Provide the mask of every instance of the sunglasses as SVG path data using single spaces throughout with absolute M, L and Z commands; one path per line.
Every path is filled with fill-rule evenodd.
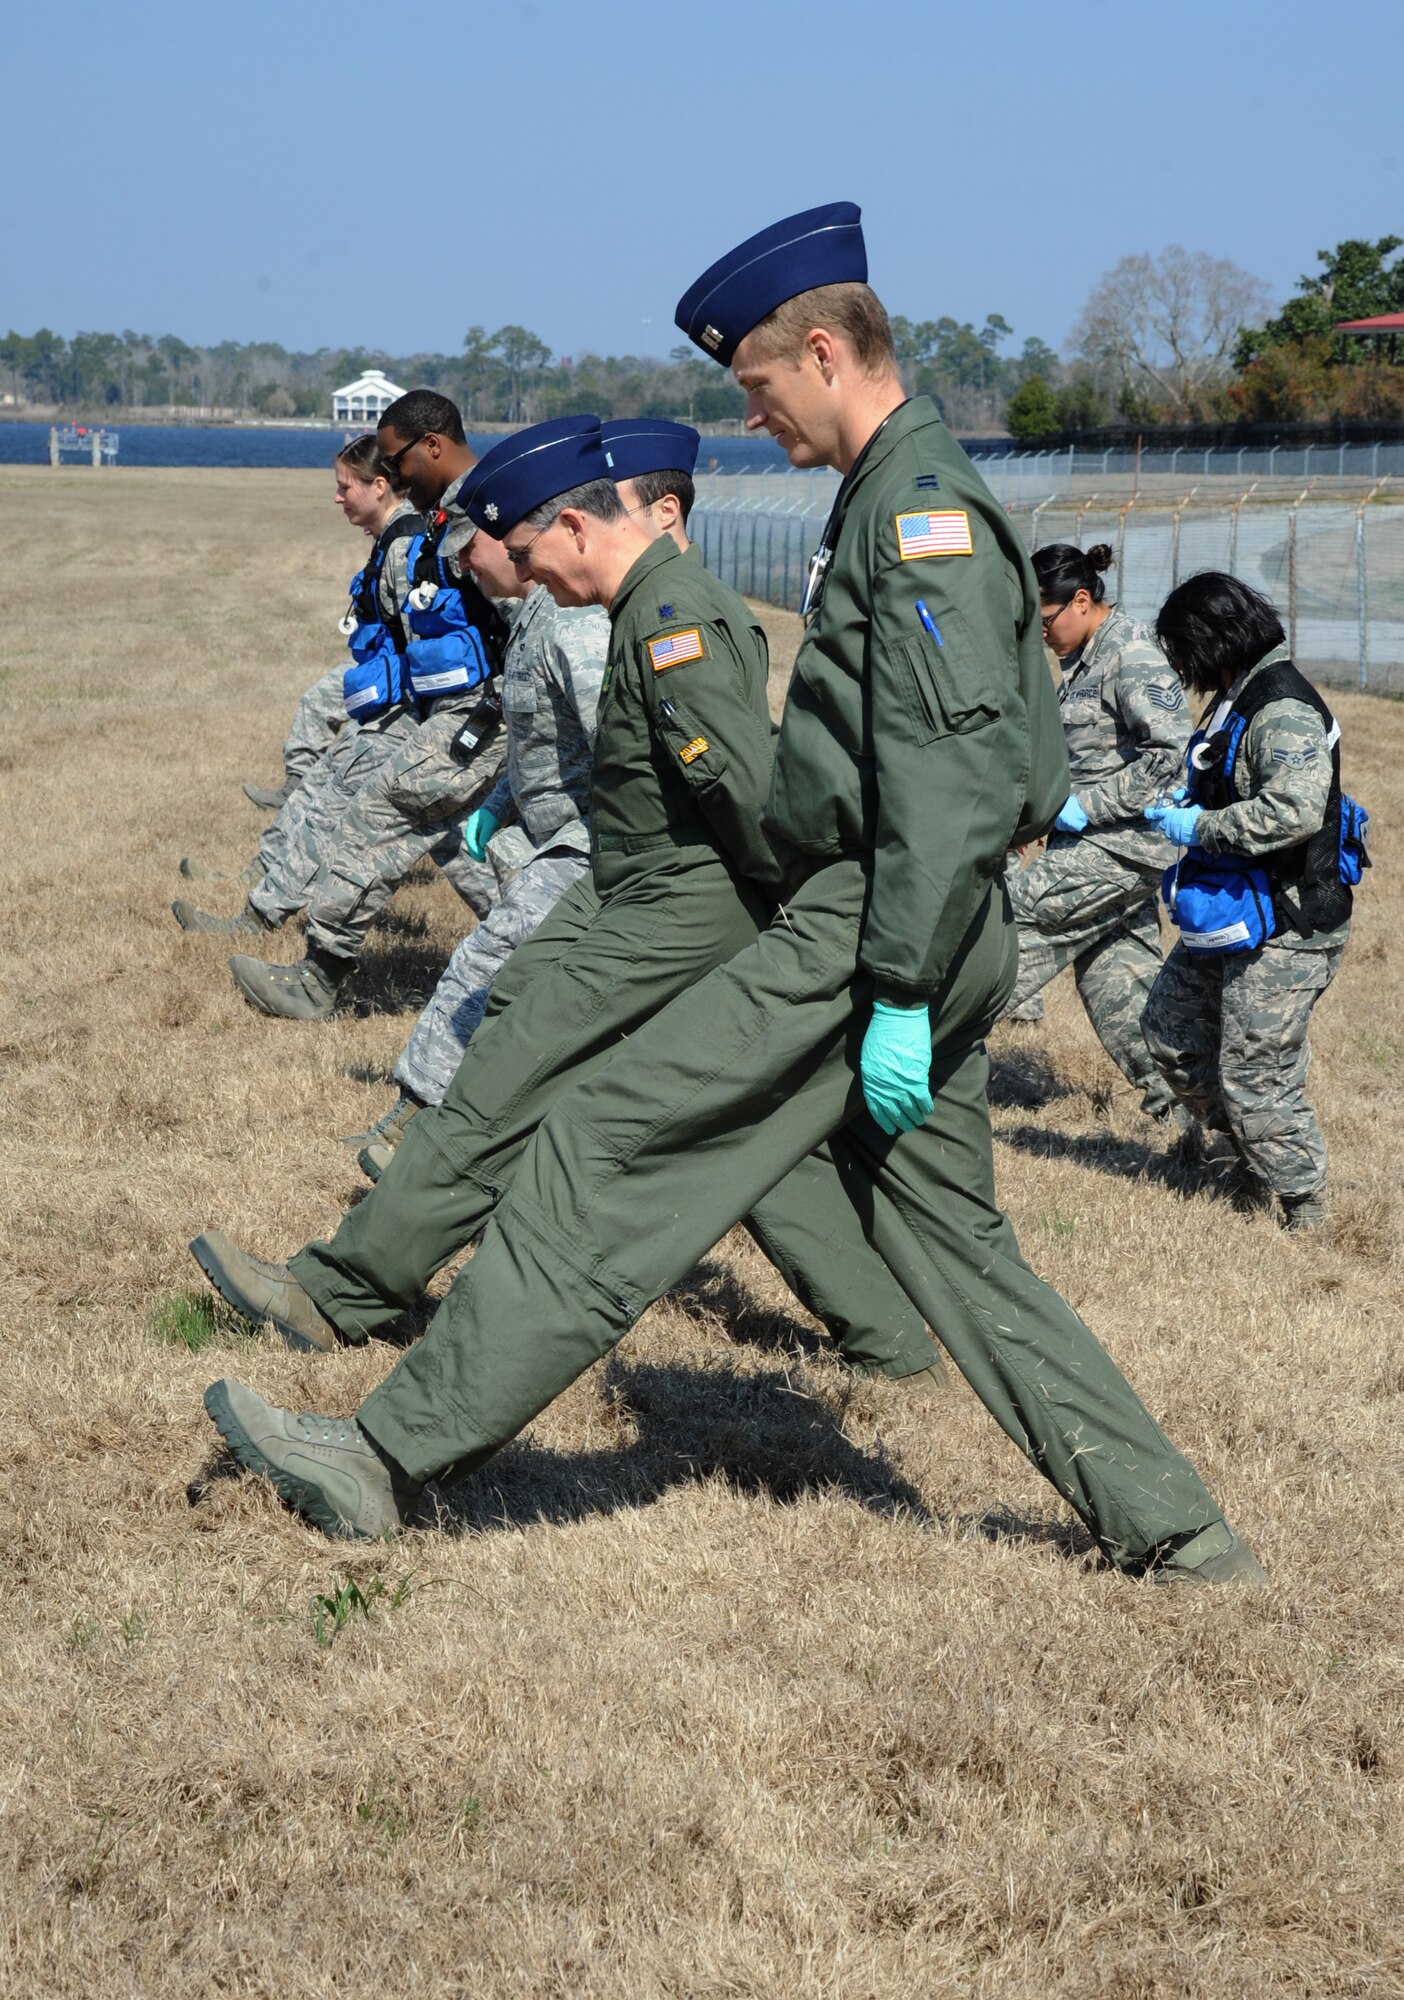
M 401 478 L 401 463 L 405 455 L 432 433 L 421 433 L 393 453 L 381 452 L 384 474 L 391 483 L 398 484 Z

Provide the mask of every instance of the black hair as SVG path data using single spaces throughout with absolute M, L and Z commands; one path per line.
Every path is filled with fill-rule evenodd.
M 403 440 L 433 434 L 459 445 L 467 441 L 458 407 L 447 397 L 428 389 L 417 389 L 408 392 L 390 404 L 379 419 L 379 429 L 392 429 Z
M 1111 567 L 1115 560 L 1113 548 L 1106 544 L 1095 545 L 1086 551 L 1069 544 L 1050 544 L 1034 552 L 1032 559 L 1042 601 L 1066 604 L 1082 589 L 1087 591 L 1093 603 L 1102 603 L 1106 591 L 1100 573 Z
M 387 477 L 383 457 L 375 433 L 364 433 L 350 440 L 335 455 L 334 464 L 345 466 L 354 477 L 368 484 L 378 477 Z
M 1270 600 L 1231 574 L 1205 570 L 1181 583 L 1166 599 L 1156 619 L 1156 634 L 1170 662 L 1183 682 L 1200 693 L 1216 692 L 1232 684 L 1286 639 L 1282 623 Z
M 679 500 L 682 525 L 686 528 L 695 500 L 695 490 L 693 476 L 679 469 L 653 471 L 634 476 L 632 482 L 641 507 L 649 507 L 670 494 Z
M 565 508 L 573 508 L 607 522 L 622 519 L 625 511 L 614 482 L 605 477 L 588 481 L 553 497 L 528 513 L 517 525 L 539 532 L 550 526 Z

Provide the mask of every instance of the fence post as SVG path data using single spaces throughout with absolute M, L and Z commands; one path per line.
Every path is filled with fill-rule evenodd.
M 1182 516 L 1187 497 L 1175 506 L 1172 533 L 1172 589 L 1178 587 L 1180 579 L 1179 572 L 1179 558 Z
M 1294 663 L 1297 658 L 1297 508 L 1295 504 L 1289 511 L 1288 522 L 1288 573 L 1289 647 Z
M 1357 507 L 1355 544 L 1356 548 L 1357 613 L 1358 619 L 1358 685 L 1363 690 L 1367 688 L 1369 682 L 1368 659 L 1368 611 L 1365 533 L 1365 501 Z

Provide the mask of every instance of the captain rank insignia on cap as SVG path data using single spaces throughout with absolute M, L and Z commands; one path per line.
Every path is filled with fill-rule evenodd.
M 920 557 L 973 555 L 973 544 L 968 513 L 961 509 L 938 512 L 905 513 L 895 516 L 900 558 L 905 561 Z
M 675 634 L 656 638 L 646 643 L 654 673 L 706 656 L 706 649 L 699 628 L 692 628 Z

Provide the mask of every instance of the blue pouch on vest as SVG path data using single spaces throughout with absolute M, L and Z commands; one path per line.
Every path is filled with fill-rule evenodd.
M 440 587 L 427 607 L 408 609 L 408 619 L 412 633 L 405 657 L 411 689 L 418 700 L 429 700 L 447 692 L 470 689 L 489 678 L 491 670 L 479 632 L 468 620 L 459 590 Z
M 1348 885 L 1355 886 L 1361 881 L 1364 869 L 1372 864 L 1368 850 L 1369 812 L 1348 795 L 1343 794 L 1341 800 L 1341 816 L 1339 858 L 1340 881 Z
M 1189 951 L 1210 955 L 1252 951 L 1268 941 L 1277 929 L 1268 870 L 1229 857 L 1217 858 L 1191 851 L 1162 875 L 1161 893 L 1171 921 L 1179 927 L 1181 944 Z
M 367 721 L 383 713 L 401 700 L 400 661 L 392 640 L 384 626 L 364 622 L 355 627 L 347 639 L 354 663 L 345 670 L 343 678 L 343 701 L 348 717 L 356 721 Z

